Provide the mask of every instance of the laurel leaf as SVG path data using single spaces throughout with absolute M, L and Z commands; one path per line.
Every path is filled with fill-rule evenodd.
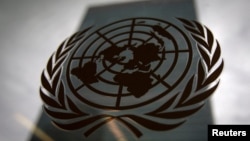
M 92 117 L 79 121 L 72 123 L 67 123 L 65 124 L 54 121 L 53 122 L 55 125 L 63 129 L 68 130 L 74 130 L 85 127 L 86 126 L 103 118 L 109 117 L 111 116 L 102 115 L 99 115 Z
M 48 108 L 44 107 L 45 112 L 49 115 L 54 118 L 61 119 L 71 119 L 80 117 L 83 115 L 71 113 L 58 112 L 49 110 Z
M 68 52 L 73 48 L 76 41 L 80 40 L 84 37 L 84 32 L 90 29 L 90 28 L 87 29 L 74 35 L 68 40 L 67 39 L 62 42 L 55 53 L 53 53 L 48 62 L 46 68 L 48 72 L 48 77 L 50 78 L 47 78 L 44 70 L 41 76 L 41 79 L 42 85 L 40 89 L 40 95 L 45 104 L 44 109 L 47 114 L 55 118 L 60 119 L 69 119 L 86 116 L 87 115 L 86 113 L 81 111 L 65 94 L 65 89 L 62 81 L 60 81 L 61 71 L 63 61 L 64 62 Z M 104 117 L 106 117 L 102 115 L 99 116 L 83 120 L 74 124 L 68 124 L 70 125 L 63 124 L 53 121 L 56 125 L 63 127 L 63 126 L 71 128 L 77 128 L 82 127 Z M 46 107 L 48 106 L 61 109 L 61 111 L 57 111 L 50 110 Z M 51 97 L 47 95 L 46 95 L 45 91 L 56 97 Z M 62 111 L 63 109 L 65 112 Z M 67 102 L 67 107 L 66 105 Z M 68 128 L 63 128 L 66 129 Z
M 192 36 L 196 41 L 202 45 L 207 49 L 209 49 L 209 47 L 207 43 L 201 38 L 194 34 L 192 34 Z
M 200 53 L 202 60 L 199 60 L 198 65 L 198 70 L 196 87 L 194 87 L 195 93 L 206 86 L 211 83 L 218 78 L 222 70 L 223 66 L 223 60 L 219 67 L 206 79 L 206 75 L 207 70 L 206 69 L 210 70 L 216 63 L 220 58 L 220 47 L 217 41 L 217 47 L 214 54 L 210 59 L 212 47 L 213 46 L 214 38 L 210 30 L 199 23 L 195 21 L 191 22 L 187 20 L 183 19 L 178 19 L 183 23 L 185 28 L 190 32 L 192 37 L 197 43 L 197 47 Z M 193 97 L 189 98 L 193 90 L 193 85 L 195 74 L 188 82 L 177 105 L 176 105 L 174 109 L 179 108 L 183 108 L 190 105 L 199 104 L 213 93 L 218 86 L 219 82 L 211 88 L 208 89 Z M 162 112 L 174 103 L 175 99 L 176 98 L 172 98 L 155 110 L 148 113 L 145 115 L 154 116 L 160 118 L 168 118 L 173 119 L 182 118 L 190 115 L 198 111 L 203 105 L 203 104 L 196 108 L 195 109 L 178 111 L 168 112 Z M 138 123 L 147 128 L 155 130 L 161 130 L 159 129 L 154 129 L 154 127 L 158 128 L 158 125 L 154 121 L 150 121 L 146 119 L 134 115 L 130 115 L 126 116 Z M 142 124 L 146 122 L 148 124 Z M 205 34 L 205 30 L 207 31 Z M 204 60 L 204 65 L 203 63 Z M 162 128 L 164 127 L 159 127 Z
M 65 104 L 64 93 L 65 95 L 64 90 L 64 86 L 62 82 L 61 82 L 59 86 L 59 91 L 57 96 L 60 104 L 61 104 L 63 108 L 65 108 Z
M 91 128 L 83 134 L 86 136 L 87 137 L 97 129 L 108 122 L 114 119 L 115 118 L 111 117 L 110 118 L 103 121 Z
M 200 33 L 201 34 L 200 32 L 193 28 L 186 26 L 184 26 L 187 30 L 195 34 L 199 34 L 201 37 Z
M 184 27 L 189 31 L 192 33 L 196 34 L 200 36 L 205 37 L 204 34 L 205 34 L 204 31 L 203 26 L 196 21 L 191 21 L 193 22 L 183 19 L 179 18 L 179 20 L 185 24 Z
M 145 118 L 140 117 L 135 115 L 125 115 L 122 117 L 127 117 L 133 120 L 139 124 L 149 129 L 158 131 L 169 130 L 177 127 L 185 122 L 186 121 L 182 121 L 178 123 L 174 124 L 164 124 L 156 122 L 155 121 L 149 120 Z
M 200 45 L 196 45 L 198 46 L 198 49 L 201 55 L 207 66 L 210 66 L 211 62 L 210 64 L 210 59 L 209 54 L 208 54 L 204 51 Z
M 204 106 L 202 105 L 198 107 L 190 110 L 186 110 L 180 111 L 171 112 L 161 113 L 154 115 L 153 116 L 161 118 L 172 119 L 183 118 L 188 116 L 196 112 L 202 107 Z
M 74 45 L 76 45 L 74 44 L 80 40 L 82 39 L 80 38 L 75 38 L 75 39 L 69 42 L 69 46 Z
M 72 34 L 68 40 L 67 44 L 70 45 L 72 41 L 74 41 L 75 36 L 78 34 L 77 32 L 73 34 L 73 36 Z
M 217 40 L 216 42 L 217 46 L 215 51 L 214 54 L 214 55 L 211 62 L 211 66 L 213 66 L 219 59 L 221 55 L 220 45 L 219 44 Z
M 41 98 L 47 105 L 57 108 L 62 108 L 60 104 L 59 104 L 53 99 L 49 97 L 44 93 L 43 92 L 40 87 L 40 94 Z
M 49 92 L 53 95 L 55 94 L 54 91 L 51 86 L 48 80 L 46 78 L 44 70 L 41 77 L 41 82 L 43 87 Z
M 213 46 L 214 38 L 212 32 L 206 27 L 207 34 L 208 44 L 210 47 L 209 51 L 211 52 L 212 46 Z
M 62 63 L 65 59 L 66 56 L 63 57 L 58 60 L 57 59 L 56 65 L 55 65 L 52 73 L 54 74 L 59 68 L 60 67 Z
M 193 84 L 194 76 L 192 76 L 189 80 L 183 92 L 182 91 L 182 96 L 179 101 L 177 105 L 176 106 L 176 107 L 180 107 L 185 100 L 190 96 L 193 86 Z
M 202 62 L 203 61 L 199 60 L 198 67 L 198 75 L 196 76 L 198 76 L 197 80 L 198 78 L 197 83 L 196 90 L 197 92 L 200 88 L 201 89 L 202 84 L 205 78 L 205 71 L 203 67 Z
M 60 45 L 56 52 L 55 56 L 55 60 L 59 60 L 57 59 L 60 58 L 61 55 L 60 55 L 62 51 L 65 46 L 66 40 L 64 40 Z
M 75 45 L 71 44 L 73 45 L 67 45 L 67 46 L 64 50 L 60 55 L 60 57 L 64 56 L 67 52 L 68 54 L 68 51 Z
M 60 68 L 54 77 L 52 81 L 52 88 L 55 89 L 56 89 L 57 85 L 58 84 L 61 73 L 61 69 Z
M 52 73 L 52 68 L 53 64 L 52 59 L 53 61 L 53 54 L 49 59 L 49 60 L 46 67 L 47 68 L 47 72 L 48 72 L 50 78 L 51 78 L 53 74 Z
M 182 18 L 178 18 L 180 21 L 186 25 L 193 27 L 195 26 L 192 24 L 193 23 L 187 20 Z
M 204 33 L 205 35 L 204 30 L 204 29 L 202 25 L 196 21 L 193 21 L 200 32 L 200 35 L 204 37 Z
M 67 97 L 67 101 L 70 109 L 71 110 L 76 113 L 80 114 L 84 113 L 80 110 L 79 109 L 72 101 L 69 97 Z
M 177 93 L 175 96 L 174 96 L 161 106 L 155 110 L 151 112 L 146 114 L 147 115 L 154 115 L 163 111 L 169 108 L 173 103 L 178 95 Z
M 205 86 L 211 83 L 218 78 L 218 77 L 221 73 L 223 69 L 224 64 L 223 61 L 222 61 L 219 67 L 211 74 L 210 75 L 205 81 L 203 85 Z
M 218 87 L 219 81 L 216 85 L 209 89 L 204 92 L 203 92 L 199 95 L 196 96 L 184 103 L 183 102 L 183 106 L 187 106 L 191 105 L 196 104 L 204 100 L 210 96 L 216 89 Z

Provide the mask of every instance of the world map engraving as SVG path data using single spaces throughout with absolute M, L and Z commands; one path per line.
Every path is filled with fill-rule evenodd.
M 68 79 L 69 85 L 75 95 L 85 103 L 86 103 L 99 108 L 118 109 L 125 109 L 142 106 L 152 102 L 164 96 L 178 85 L 186 74 L 190 66 L 192 54 L 191 44 L 187 37 L 177 26 L 165 21 L 153 19 L 145 19 L 134 19 L 122 20 L 103 27 L 93 32 L 85 41 L 84 47 L 79 46 L 74 53 L 69 64 L 74 67 L 68 66 Z M 101 101 L 89 100 L 96 96 L 100 98 L 100 99 L 109 97 L 114 100 L 102 104 Z M 179 36 L 179 41 L 177 41 L 175 36 Z M 145 97 L 144 101 L 140 100 L 140 98 Z M 184 57 L 180 59 L 179 54 Z M 94 93 L 91 95 L 85 94 L 87 93 Z M 133 100 L 128 99 L 133 98 Z

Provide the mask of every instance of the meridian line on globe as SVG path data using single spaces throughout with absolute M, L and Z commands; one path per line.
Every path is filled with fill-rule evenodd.
M 110 40 L 98 31 L 96 33 L 101 37 L 104 39 L 113 46 L 116 46 L 116 44 L 115 44 Z
M 134 32 L 133 33 L 135 24 L 135 19 L 132 20 L 132 25 L 131 26 L 129 38 L 128 42 L 128 46 L 132 45 L 131 44 L 132 37 Z
M 150 73 L 151 75 L 152 76 L 164 85 L 165 87 L 170 88 L 171 86 L 166 82 L 160 78 L 160 76 L 152 72 Z
M 121 98 L 122 93 L 123 85 L 119 85 L 118 96 L 117 94 L 116 104 L 116 108 L 119 108 L 120 104 Z
M 81 88 L 85 86 L 85 84 L 82 84 L 76 88 L 75 87 L 75 91 L 77 91 L 81 89 Z

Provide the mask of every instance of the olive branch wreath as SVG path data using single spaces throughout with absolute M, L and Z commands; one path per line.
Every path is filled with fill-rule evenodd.
M 189 32 L 191 36 L 196 42 L 196 46 L 200 54 L 201 58 L 198 63 L 197 73 L 192 76 L 188 81 L 183 91 L 179 92 L 169 99 L 162 105 L 153 111 L 145 113 L 144 117 L 136 115 L 128 114 L 119 116 L 107 115 L 109 114 L 91 115 L 81 110 L 76 105 L 66 94 L 64 85 L 60 78 L 62 70 L 62 64 L 68 56 L 68 52 L 76 45 L 78 41 L 82 39 L 84 35 L 91 27 L 88 28 L 80 32 L 76 33 L 64 41 L 59 47 L 57 51 L 53 53 L 48 62 L 46 68 L 42 73 L 41 78 L 40 96 L 44 103 L 43 109 L 52 119 L 52 123 L 58 127 L 67 130 L 76 130 L 98 122 L 98 123 L 88 129 L 84 132 L 84 136 L 88 136 L 101 126 L 114 119 L 115 119 L 122 123 L 135 134 L 138 138 L 142 136 L 141 131 L 131 124 L 131 120 L 135 123 L 152 130 L 160 131 L 169 130 L 177 127 L 185 122 L 184 118 L 191 115 L 199 110 L 204 104 L 204 100 L 210 96 L 215 91 L 219 84 L 218 78 L 222 72 L 224 63 L 221 57 L 221 52 L 219 43 L 213 36 L 211 31 L 205 26 L 195 21 L 191 21 L 179 18 L 178 18 L 183 24 L 185 29 Z M 180 119 L 180 122 L 169 124 L 161 123 L 144 118 L 147 116 L 163 119 Z M 63 123 L 63 121 L 68 121 L 74 119 L 78 119 L 81 118 L 83 119 L 68 123 L 69 122 Z M 173 110 L 169 110 L 171 106 Z

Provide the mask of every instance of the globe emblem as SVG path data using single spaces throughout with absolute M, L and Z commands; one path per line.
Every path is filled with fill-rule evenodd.
M 40 96 L 44 103 L 43 109 L 51 119 L 53 124 L 61 129 L 68 130 L 76 130 L 81 129 L 85 137 L 89 136 L 104 125 L 109 124 L 120 124 L 132 133 L 139 138 L 142 136 L 145 128 L 156 131 L 167 131 L 175 128 L 185 123 L 187 117 L 195 113 L 203 107 L 208 97 L 215 91 L 218 86 L 220 81 L 219 77 L 223 70 L 224 62 L 221 56 L 221 51 L 219 43 L 213 36 L 212 32 L 205 26 L 196 21 L 177 18 L 178 22 L 174 22 L 175 25 L 170 22 L 154 18 L 131 18 L 114 22 L 101 27 L 92 26 L 74 34 L 65 40 L 51 56 L 41 76 Z
M 66 74 L 67 84 L 74 95 L 82 102 L 91 106 L 102 109 L 109 109 L 122 110 L 140 107 L 151 103 L 167 95 L 180 84 L 186 75 L 192 62 L 192 49 L 191 44 L 187 37 L 181 29 L 169 22 L 153 18 L 132 18 L 114 22 L 98 29 L 87 35 L 76 47 L 70 56 L 67 66 L 67 72 Z

